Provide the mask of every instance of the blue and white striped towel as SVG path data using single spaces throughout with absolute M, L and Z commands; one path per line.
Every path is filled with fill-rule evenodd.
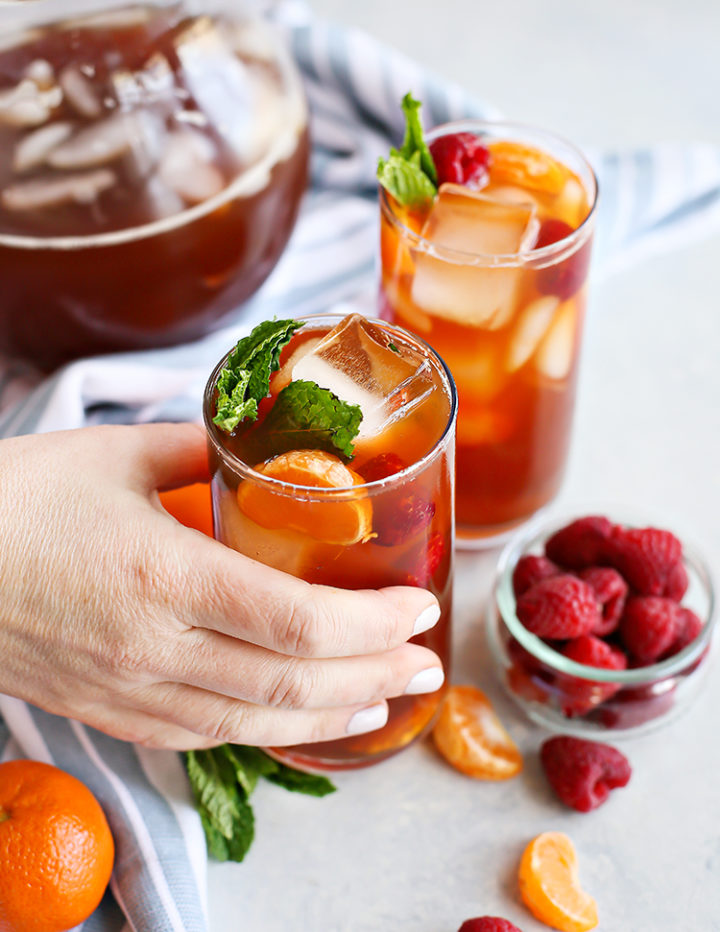
M 303 3 L 290 0 L 276 8 L 305 76 L 312 112 L 313 151 L 312 187 L 286 254 L 265 286 L 242 310 L 238 322 L 194 344 L 166 350 L 118 355 L 76 362 L 44 380 L 22 365 L 8 363 L 0 373 L 0 436 L 78 427 L 91 423 L 198 419 L 203 384 L 216 359 L 254 323 L 269 316 L 317 312 L 348 302 L 372 311 L 376 282 L 377 207 L 374 174 L 377 157 L 401 137 L 403 127 L 398 101 L 408 89 L 425 102 L 424 117 L 428 125 L 468 116 L 491 117 L 497 113 L 467 96 L 461 88 L 436 81 L 415 63 L 360 33 L 313 21 Z M 117 861 L 109 896 L 83 927 L 85 931 L 198 932 L 207 928 L 204 900 L 205 847 L 178 755 L 149 751 L 118 742 L 77 723 L 59 719 L 9 697 L 0 697 L 0 752 L 4 759 L 24 755 L 58 764 L 87 783 L 105 806 L 117 844 Z M 602 190 L 595 264 L 596 273 L 607 274 L 648 255 L 720 229 L 720 151 L 704 145 L 674 145 L 630 152 L 591 153 Z

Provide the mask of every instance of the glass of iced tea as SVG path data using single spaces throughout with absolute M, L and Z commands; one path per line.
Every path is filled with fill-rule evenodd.
M 256 420 L 242 423 L 230 432 L 219 427 L 218 379 L 229 358 L 222 359 L 208 381 L 204 404 L 211 467 L 214 532 L 217 539 L 247 556 L 312 583 L 352 589 L 405 585 L 427 588 L 437 596 L 443 613 L 437 626 L 415 639 L 438 654 L 449 674 L 453 543 L 455 388 L 444 363 L 423 341 L 399 328 L 353 314 L 345 318 L 319 316 L 305 319 L 279 357 L 279 368 L 270 378 L 269 395 L 260 401 Z M 272 750 L 288 764 L 308 769 L 341 769 L 370 765 L 403 749 L 431 726 L 445 687 L 434 693 L 389 699 L 389 720 L 382 730 L 339 740 Z M 329 446 L 322 431 L 288 419 L 288 397 L 301 398 L 301 418 L 312 408 L 305 395 L 308 386 L 331 392 L 362 416 L 352 451 L 343 440 L 344 452 Z
M 439 126 L 425 136 L 437 170 L 436 187 L 420 206 L 404 207 L 386 189 L 380 188 L 382 277 L 379 315 L 421 335 L 444 357 L 455 378 L 459 399 L 457 442 L 457 536 L 461 546 L 495 545 L 502 536 L 548 503 L 559 489 L 567 457 L 574 404 L 597 190 L 593 169 L 576 148 L 551 134 L 512 124 L 468 121 Z
M 308 154 L 307 109 L 298 72 L 282 42 L 261 22 L 243 13 L 245 4 L 228 0 L 141 0 L 137 4 L 100 0 L 37 0 L 3 4 L 0 50 L 0 353 L 27 358 L 47 369 L 78 356 L 175 344 L 199 337 L 256 291 L 274 266 L 292 230 L 307 177 Z

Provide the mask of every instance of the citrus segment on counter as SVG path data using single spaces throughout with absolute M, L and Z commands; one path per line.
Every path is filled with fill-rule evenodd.
M 519 870 L 519 881 L 521 897 L 528 908 L 537 919 L 560 932 L 588 932 L 599 925 L 596 901 L 583 891 L 579 883 L 577 857 L 573 844 L 565 834 L 558 832 L 546 832 L 539 835 L 530 842 L 523 853 Z

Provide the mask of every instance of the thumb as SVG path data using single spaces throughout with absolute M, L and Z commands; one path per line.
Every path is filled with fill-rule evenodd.
M 192 423 L 157 424 L 134 425 L 129 429 L 135 433 L 137 464 L 136 482 L 147 493 L 155 490 L 164 491 L 197 482 L 209 481 L 209 471 L 205 430 L 200 425 Z

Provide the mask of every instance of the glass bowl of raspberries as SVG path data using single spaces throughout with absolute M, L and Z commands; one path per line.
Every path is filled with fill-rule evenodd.
M 610 731 L 616 737 L 640 734 L 666 723 L 689 706 L 705 679 L 715 616 L 714 592 L 710 572 L 701 557 L 671 531 L 637 522 L 593 514 L 570 519 L 532 522 L 506 546 L 499 560 L 494 599 L 489 606 L 488 638 L 506 690 L 534 721 L 553 730 L 589 737 Z

